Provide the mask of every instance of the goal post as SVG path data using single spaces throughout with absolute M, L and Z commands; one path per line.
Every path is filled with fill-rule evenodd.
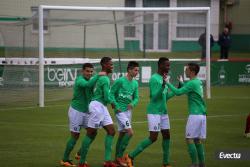
M 81 24 L 86 25 L 85 24 L 93 26 L 93 25 L 108 24 L 112 24 L 116 28 L 118 21 L 121 24 L 130 24 L 129 19 L 124 20 L 120 20 L 114 17 L 116 12 L 155 12 L 202 12 L 206 14 L 206 20 L 205 24 L 206 32 L 206 86 L 206 92 L 207 98 L 211 98 L 210 81 L 210 23 L 210 7 L 166 7 L 160 8 L 150 7 L 144 8 L 146 7 L 138 7 L 134 8 L 130 7 L 101 7 L 67 6 L 57 6 L 39 5 L 39 15 L 38 19 L 39 27 L 39 34 L 38 32 L 39 40 L 39 106 L 44 108 L 44 72 L 45 58 L 44 54 L 45 42 L 44 38 L 45 34 L 44 29 L 44 10 L 51 10 L 58 11 L 62 10 L 67 11 L 72 11 L 79 12 L 77 11 L 98 12 L 98 11 L 105 12 L 111 12 L 114 20 L 105 20 L 105 19 L 94 22 L 92 21 L 87 22 L 88 18 L 82 21 Z M 119 41 L 117 35 L 117 29 L 114 33 L 116 38 L 117 49 L 120 49 L 119 44 Z M 159 46 L 161 44 L 160 41 L 155 41 L 155 39 L 153 44 L 152 42 L 152 46 Z M 139 19 L 140 21 L 145 22 L 144 24 L 148 24 L 147 17 L 144 21 Z M 140 48 L 145 49 L 143 45 L 138 46 Z M 138 31 L 135 27 L 134 32 Z M 156 20 L 151 19 L 153 23 Z M 150 27 L 154 29 L 154 25 Z M 86 30 L 84 25 L 84 31 Z M 119 53 L 120 50 L 118 50 L 118 55 Z M 145 33 L 145 30 L 142 32 Z M 139 37 L 139 39 L 141 38 L 143 37 Z M 85 36 L 84 39 L 85 41 Z M 84 45 L 85 47 L 85 42 Z M 120 56 L 119 59 L 120 61 Z M 149 50 L 150 53 L 150 49 Z
M 43 13 L 44 7 L 40 5 L 39 8 L 39 107 L 44 107 L 44 37 L 43 39 L 44 35 L 43 29 L 44 25 L 43 18 Z

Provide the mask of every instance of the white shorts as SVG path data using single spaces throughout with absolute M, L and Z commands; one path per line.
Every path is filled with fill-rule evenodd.
M 69 126 L 70 131 L 73 132 L 80 133 L 80 129 L 82 128 L 86 128 L 87 126 L 88 121 L 89 117 L 89 113 L 87 112 L 88 113 L 81 112 L 76 110 L 70 106 L 69 110 L 68 110 Z
M 101 103 L 97 101 L 91 101 L 91 103 L 89 105 L 89 110 L 90 114 L 88 122 L 88 127 L 94 128 L 97 129 L 108 125 L 113 124 L 112 118 L 111 117 L 108 111 L 106 106 L 105 106 Z
M 167 114 L 162 115 L 154 114 L 147 114 L 148 122 L 148 127 L 149 131 L 158 132 L 162 130 L 169 129 L 170 129 L 170 125 L 169 118 Z
M 206 116 L 204 115 L 189 115 L 186 126 L 186 138 L 196 138 L 205 139 L 206 137 Z
M 116 118 L 118 125 L 118 129 L 119 133 L 120 131 L 124 131 L 126 129 L 130 129 L 131 127 L 131 118 L 132 114 L 131 116 L 131 111 L 129 110 L 125 112 L 120 112 L 115 115 L 116 117 Z

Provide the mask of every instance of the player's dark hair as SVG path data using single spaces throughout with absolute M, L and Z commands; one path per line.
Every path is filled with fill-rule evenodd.
M 90 63 L 84 63 L 82 67 L 83 71 L 84 70 L 87 68 L 94 68 L 92 64 Z
M 196 75 L 199 73 L 200 67 L 197 63 L 196 63 L 190 62 L 192 63 L 188 63 L 188 66 L 190 70 L 191 71 L 195 72 L 195 76 Z
M 129 61 L 127 67 L 127 71 L 130 69 L 132 69 L 136 67 L 139 67 L 139 63 L 135 61 Z
M 158 67 L 166 61 L 169 61 L 169 59 L 165 57 L 160 57 L 158 61 Z
M 112 60 L 112 58 L 110 57 L 102 57 L 101 61 L 100 62 L 101 66 L 102 66 Z

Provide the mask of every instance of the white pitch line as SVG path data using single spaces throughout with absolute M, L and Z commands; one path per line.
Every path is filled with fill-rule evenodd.
M 247 115 L 247 112 L 246 114 L 242 114 L 228 115 L 215 115 L 207 116 L 207 118 L 216 118 L 227 117 L 242 116 Z M 177 118 L 171 119 L 170 117 L 170 122 L 174 121 L 187 120 L 187 118 Z M 133 122 L 133 124 L 138 124 L 147 123 L 147 121 L 136 121 L 138 122 Z
M 210 100 L 217 99 L 229 99 L 246 100 L 250 99 L 250 97 L 247 96 L 243 97 L 234 97 L 222 96 L 218 96 L 216 97 L 212 97 L 212 99 Z M 21 107 L 5 108 L 0 108 L 0 111 L 4 111 L 17 110 L 24 110 L 29 109 L 38 108 L 38 106 L 31 106 L 29 107 Z M 44 107 L 44 108 L 57 107 L 66 106 L 68 105 L 63 105 L 64 104 L 60 105 L 49 105 Z M 179 98 L 177 99 L 172 99 L 174 100 L 178 100 L 182 101 L 187 99 L 185 98 Z M 141 102 L 150 101 L 148 100 L 144 99 L 142 100 L 141 101 Z
M 0 111 L 5 111 L 16 110 L 20 110 L 33 109 L 38 108 L 39 110 L 39 107 L 37 106 L 31 106 L 29 107 L 20 107 L 6 108 L 1 108 Z M 68 106 L 64 104 L 65 105 L 49 105 L 44 107 L 44 108 L 59 107 L 64 106 Z
M 0 121 L 0 124 L 13 124 L 11 125 L 15 124 L 20 125 L 35 126 L 53 127 L 68 127 L 68 125 L 52 124 L 34 124 L 20 123 L 14 122 L 16 123 L 10 122 Z M 207 118 L 220 118 L 227 117 L 244 116 L 248 114 L 246 112 L 245 114 L 241 114 L 229 115 L 215 115 L 207 116 Z M 170 122 L 176 121 L 180 121 L 180 120 L 182 121 L 188 119 L 186 118 L 177 118 L 171 119 L 170 117 Z M 133 122 L 133 124 L 143 124 L 148 122 L 146 121 L 137 121 Z

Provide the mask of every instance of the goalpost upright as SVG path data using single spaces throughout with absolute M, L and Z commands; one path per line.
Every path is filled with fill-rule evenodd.
M 43 17 L 43 12 L 44 8 L 41 4 L 39 7 L 39 107 L 44 107 L 44 37 L 43 24 L 44 26 Z
M 179 12 L 177 11 L 183 12 L 187 11 L 200 12 L 205 12 L 206 14 L 206 68 L 206 92 L 207 98 L 211 98 L 210 71 L 210 7 L 162 7 L 164 8 L 149 7 L 145 8 L 141 7 L 134 7 L 136 8 L 130 7 L 95 7 L 73 6 L 58 6 L 40 5 L 39 8 L 39 105 L 40 107 L 44 107 L 44 28 L 43 30 L 44 24 L 44 20 L 43 16 L 44 10 L 62 10 L 83 11 L 110 11 L 112 12 L 131 11 L 144 12 L 142 11 L 159 12 Z

